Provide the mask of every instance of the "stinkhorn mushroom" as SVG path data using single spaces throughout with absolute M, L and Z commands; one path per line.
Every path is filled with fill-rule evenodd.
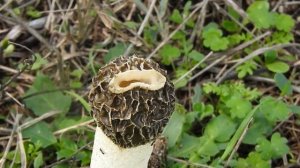
M 151 60 L 134 56 L 130 57 L 120 57 L 114 60 L 100 69 L 97 75 L 93 79 L 92 87 L 89 93 L 89 99 L 92 109 L 92 114 L 97 124 L 92 155 L 91 162 L 91 168 L 146 168 L 153 149 L 153 142 L 160 134 L 167 123 L 174 109 L 174 104 L 175 100 L 174 93 L 174 86 L 168 78 L 166 71 L 161 69 L 158 64 Z

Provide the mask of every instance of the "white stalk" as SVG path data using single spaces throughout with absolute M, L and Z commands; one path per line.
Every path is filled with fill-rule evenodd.
M 138 147 L 126 148 L 122 148 L 115 144 L 113 142 L 110 138 L 106 136 L 100 127 L 96 127 L 96 129 L 93 149 L 90 168 L 147 168 L 148 164 L 153 148 L 152 143 L 150 142 L 144 145 L 136 146 Z

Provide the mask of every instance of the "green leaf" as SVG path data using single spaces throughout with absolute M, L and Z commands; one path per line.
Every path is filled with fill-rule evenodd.
M 188 16 L 192 7 L 192 0 L 191 2 L 190 0 L 186 2 L 183 9 L 183 16 L 186 17 Z
M 38 155 L 34 160 L 34 168 L 38 168 L 42 166 L 44 162 L 43 157 L 43 153 L 41 152 L 39 152 Z
M 22 131 L 22 134 L 24 138 L 30 138 L 32 142 L 36 144 L 40 144 L 44 148 L 57 142 L 56 138 L 55 137 L 49 128 L 48 124 L 47 124 L 44 122 L 40 122 L 36 124 L 27 128 Z
M 212 119 L 207 125 L 204 132 L 204 135 L 207 135 L 210 139 L 214 139 L 219 142 L 223 142 L 228 141 L 235 131 L 236 129 L 236 123 L 231 120 L 230 118 L 223 114 L 220 114 L 220 115 Z M 223 126 L 226 125 L 226 127 Z
M 186 41 L 186 35 L 184 31 L 179 30 L 179 31 L 176 32 L 172 38 L 172 40 L 179 40 L 181 45 L 181 42 Z
M 265 61 L 267 64 L 270 63 L 274 62 L 276 60 L 277 56 L 277 52 L 274 50 L 268 50 L 270 51 L 266 51 L 264 54 Z
M 175 157 L 180 157 L 189 158 L 192 153 L 196 152 L 198 147 L 199 147 L 199 143 L 200 141 L 198 137 L 192 136 L 185 133 L 184 133 L 180 142 L 181 143 L 177 145 L 180 147 L 172 148 L 174 149 L 170 151 L 170 154 Z
M 201 120 L 206 117 L 211 116 L 213 115 L 214 111 L 214 106 L 210 104 L 206 104 L 203 109 L 204 110 L 200 112 L 200 120 Z
M 292 91 L 292 86 L 290 81 L 282 74 L 280 73 L 276 73 L 274 77 L 275 83 L 277 87 L 281 90 L 281 94 L 284 95 L 291 95 L 293 90 Z
M 58 164 L 52 167 L 55 168 L 70 168 L 70 164 L 65 163 L 62 163 Z
M 280 44 L 285 43 L 285 44 L 290 42 L 294 40 L 294 34 L 290 32 L 274 32 L 273 34 L 272 32 L 271 39 L 272 43 L 276 44 Z
M 300 115 L 300 106 L 295 105 L 291 105 L 290 108 L 292 113 L 294 113 Z
M 262 114 L 266 117 L 266 119 L 272 123 L 274 123 L 278 121 L 282 121 L 288 118 L 290 111 L 290 109 L 287 104 L 286 104 L 280 100 L 277 100 L 272 97 L 268 96 L 266 97 L 265 97 L 260 100 L 260 104 L 259 109 Z
M 170 0 L 161 0 L 159 3 L 159 15 L 161 18 L 165 15 L 166 11 L 168 8 L 168 1 Z
M 135 22 L 131 21 L 128 21 L 124 22 L 125 27 L 126 26 L 130 29 L 136 30 L 138 28 L 138 24 Z
M 231 32 L 238 32 L 240 30 L 240 26 L 238 25 L 233 21 L 229 20 L 225 20 L 222 22 L 222 26 L 226 31 Z
M 246 35 L 244 34 L 235 34 L 227 36 L 227 38 L 229 42 L 229 46 L 234 46 L 238 44 L 239 44 L 246 39 Z
M 250 21 L 252 21 L 256 27 L 260 29 L 262 28 L 266 29 L 273 25 L 274 16 L 269 12 L 269 5 L 268 1 L 255 1 L 248 7 L 247 11 Z
M 258 141 L 258 143 L 256 147 L 256 151 L 257 151 L 261 154 L 262 158 L 266 160 L 275 159 L 280 157 L 289 152 L 289 148 L 286 143 L 287 143 L 287 139 L 283 137 L 281 137 L 279 133 L 274 133 L 271 138 L 271 141 L 266 140 L 268 139 L 263 138 Z
M 202 94 L 202 90 L 200 85 L 198 84 L 196 84 L 193 89 L 194 96 L 193 94 L 192 101 L 193 103 L 197 103 L 201 100 Z
M 197 121 L 199 114 L 199 112 L 195 111 L 191 111 L 193 112 L 189 112 L 186 114 L 186 118 L 184 126 L 184 131 L 187 131 L 191 129 L 196 119 Z
M 170 44 L 166 44 L 159 52 L 159 56 L 160 55 L 162 59 L 162 63 L 166 65 L 170 65 L 175 59 L 179 58 L 181 53 L 179 49 L 176 47 L 171 46 Z
M 251 125 L 246 134 L 243 140 L 243 143 L 253 145 L 257 144 L 258 140 L 263 137 L 267 135 L 268 135 L 268 133 L 272 132 L 272 125 L 270 125 L 266 119 L 262 118 L 255 118 L 254 121 L 253 125 Z
M 236 70 L 238 73 L 238 78 L 243 78 L 247 75 L 251 75 L 253 74 L 253 70 L 256 70 L 257 68 L 256 63 L 252 60 L 248 60 L 250 61 L 247 61 L 243 64 L 239 65 L 236 69 Z
M 60 149 L 60 150 L 56 152 L 57 156 L 57 158 L 58 160 L 64 158 L 68 158 L 72 156 L 77 150 L 78 148 L 75 142 L 73 141 L 75 140 L 71 140 L 66 138 L 61 138 L 59 143 Z
M 175 87 L 176 89 L 179 88 L 186 86 L 187 82 L 188 84 L 188 78 L 191 76 L 189 75 L 188 75 L 182 79 L 178 82 L 173 82 L 175 83 Z M 177 69 L 176 69 L 175 73 L 175 77 L 176 77 L 175 81 L 181 77 L 188 72 L 188 71 L 184 69 L 179 68 Z
M 31 68 L 31 70 L 36 70 L 40 68 L 44 65 L 48 63 L 48 61 L 46 59 L 42 58 L 42 56 L 38 53 L 35 54 L 36 59 L 34 63 Z
M 36 77 L 34 82 L 30 89 L 26 92 L 25 96 L 34 94 L 38 94 L 25 99 L 24 101 L 27 107 L 31 109 L 36 115 L 40 116 L 48 112 L 56 110 L 64 113 L 68 111 L 70 107 L 71 103 L 71 97 L 66 95 L 62 94 L 62 92 L 57 90 L 57 88 L 54 84 L 50 79 L 50 78 L 44 75 L 39 73 Z M 45 92 L 46 93 L 41 93 L 41 92 Z
M 7 37 L 3 38 L 0 42 L 0 47 L 3 48 L 7 48 L 10 43 L 9 44 L 9 39 Z
M 3 50 L 4 56 L 9 56 L 14 52 L 15 48 L 16 47 L 12 44 L 8 44 L 8 46 Z
M 266 64 L 266 67 L 271 71 L 277 73 L 284 73 L 288 71 L 289 69 L 289 65 L 284 62 L 278 61 L 277 61 L 270 63 Z
M 104 62 L 107 63 L 116 58 L 122 55 L 126 51 L 127 47 L 127 45 L 123 43 L 119 43 L 117 44 L 113 47 L 109 49 L 108 53 L 105 55 L 104 56 Z
M 78 161 L 79 159 L 81 163 L 81 167 L 85 166 L 89 166 L 91 161 L 91 157 L 92 151 L 82 151 L 76 154 L 76 158 Z
M 235 167 L 238 168 L 271 168 L 271 166 L 269 162 L 265 160 L 263 160 L 260 154 L 255 152 L 251 152 L 246 159 L 240 158 L 239 158 L 237 163 Z
M 15 7 L 15 9 L 14 7 L 12 11 L 14 11 L 12 12 L 19 16 L 21 16 L 21 9 L 18 7 Z
M 273 134 L 271 138 L 271 143 L 273 151 L 273 159 L 275 159 L 281 157 L 286 154 L 288 154 L 289 150 L 290 150 L 287 144 L 288 140 L 284 137 L 280 137 L 282 136 L 277 132 Z
M 185 120 L 185 115 L 186 111 L 184 107 L 183 106 L 179 104 L 175 104 L 175 110 L 172 115 L 168 123 L 163 132 L 164 136 L 167 138 L 168 142 L 168 146 L 169 148 L 175 145 L 176 143 L 179 139 L 182 133 L 183 127 Z
M 188 55 L 188 57 L 196 61 L 201 61 L 204 57 L 204 55 L 195 50 L 192 50 Z
M 77 100 L 82 104 L 86 111 L 90 113 L 91 112 L 91 108 L 89 104 L 84 98 L 73 91 L 65 91 L 66 93 L 75 98 L 77 99 L 75 100 Z
M 211 116 L 212 116 L 214 111 L 214 107 L 210 104 L 198 103 L 194 103 L 193 106 L 193 110 L 200 114 L 200 115 L 199 119 L 201 120 L 206 117 Z
M 206 136 L 202 136 L 200 139 L 199 146 L 197 152 L 199 155 L 204 156 L 215 156 L 220 150 L 217 145 L 211 138 Z
M 202 37 L 204 40 L 204 46 L 207 47 L 208 47 L 214 51 L 224 50 L 228 48 L 228 46 L 229 42 L 227 38 L 222 37 L 223 34 L 221 30 L 216 27 L 215 24 L 211 23 L 206 26 L 205 26 L 203 30 Z
M 11 150 L 13 151 L 9 151 L 6 157 L 7 160 L 14 161 L 15 164 L 20 164 L 21 162 L 21 155 L 19 150 L 15 151 L 17 150 Z M 1 152 L 0 154 L 2 158 L 3 153 Z
M 143 36 L 148 45 L 152 45 L 151 46 L 155 44 L 157 42 L 157 38 L 158 34 L 159 34 L 158 29 L 157 27 L 145 27 L 144 31 L 143 32 Z
M 183 19 L 178 9 L 174 9 L 171 16 L 170 15 L 170 20 L 174 22 L 175 23 L 179 24 L 183 22 Z
M 258 106 L 256 106 L 251 112 L 247 114 L 247 116 L 243 119 L 233 136 L 230 140 L 226 147 L 224 152 L 223 153 L 221 157 L 218 161 L 218 163 L 220 163 L 224 161 L 224 159 L 228 157 L 232 150 L 233 152 L 235 145 L 238 141 L 242 135 L 244 130 L 245 130 L 248 124 L 251 120 L 252 116 L 254 115 L 258 108 Z
M 29 6 L 26 10 L 26 14 L 29 16 L 33 18 L 38 18 L 42 16 L 42 14 L 32 6 Z
M 225 103 L 228 108 L 229 106 L 230 112 L 230 114 L 232 118 L 244 118 L 252 109 L 252 105 L 249 101 L 244 99 L 241 95 L 237 94 L 233 94 Z
M 190 51 L 194 48 L 193 43 L 188 40 L 188 42 L 186 39 L 181 42 L 179 42 L 180 46 L 181 44 L 183 48 L 183 51 L 184 55 L 189 55 Z
M 73 88 L 82 88 L 83 84 L 79 81 L 74 80 L 70 82 L 70 87 Z
M 84 73 L 85 72 L 81 69 L 77 69 L 73 70 L 70 74 L 72 76 L 76 78 L 76 79 L 80 79 Z
M 293 18 L 289 15 L 285 14 L 276 14 L 275 25 L 275 27 L 279 30 L 287 32 L 290 32 L 293 28 L 295 26 L 295 22 Z
M 236 11 L 237 10 L 229 6 L 227 6 L 228 14 L 237 20 L 239 20 L 241 18 L 240 14 Z
M 217 94 L 218 96 L 220 93 L 220 89 L 216 83 L 204 83 L 203 86 L 203 90 L 206 94 L 213 93 Z

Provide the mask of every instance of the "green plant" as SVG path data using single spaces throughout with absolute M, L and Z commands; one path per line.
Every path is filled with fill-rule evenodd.
M 254 147 L 248 153 L 248 157 L 244 158 L 236 154 L 229 163 L 235 167 L 253 167 L 263 166 L 270 167 L 270 160 L 289 153 L 289 148 L 286 139 L 281 136 L 278 132 L 273 133 L 272 130 L 277 122 L 286 120 L 292 111 L 289 105 L 283 102 L 282 100 L 267 96 L 262 96 L 257 90 L 246 88 L 244 84 L 240 83 L 226 83 L 219 86 L 213 83 L 207 83 L 203 85 L 203 92 L 202 99 L 209 99 L 216 109 L 212 109 L 210 104 L 205 105 L 198 102 L 199 100 L 193 102 L 194 107 L 192 112 L 187 112 L 183 106 L 177 105 L 174 113 L 170 120 L 169 124 L 165 129 L 164 134 L 169 140 L 169 151 L 171 156 L 185 158 L 193 163 L 210 164 L 214 166 L 222 165 L 222 161 L 227 158 L 232 151 L 236 143 L 241 136 L 244 129 L 245 129 L 253 117 L 253 119 L 249 126 L 249 129 L 243 139 L 242 144 L 248 144 Z M 196 135 L 189 133 L 196 123 L 202 122 L 209 119 L 200 135 Z M 220 162 L 215 161 L 220 159 Z

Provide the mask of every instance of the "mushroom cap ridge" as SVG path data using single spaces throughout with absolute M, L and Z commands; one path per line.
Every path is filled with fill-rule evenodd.
M 125 148 L 129 148 L 145 144 L 154 140 L 162 132 L 164 127 L 167 123 L 174 109 L 175 99 L 174 87 L 171 81 L 168 79 L 166 71 L 161 69 L 157 63 L 149 59 L 140 58 L 135 56 L 129 57 L 119 57 L 100 69 L 97 75 L 93 78 L 92 87 L 89 93 L 89 99 L 92 109 L 92 114 L 97 124 L 112 141 L 119 146 Z M 131 70 L 154 70 L 166 77 L 166 81 L 163 87 L 157 90 L 150 90 L 139 87 L 135 87 L 123 93 L 114 93 L 110 91 L 109 86 L 110 81 L 118 74 Z

